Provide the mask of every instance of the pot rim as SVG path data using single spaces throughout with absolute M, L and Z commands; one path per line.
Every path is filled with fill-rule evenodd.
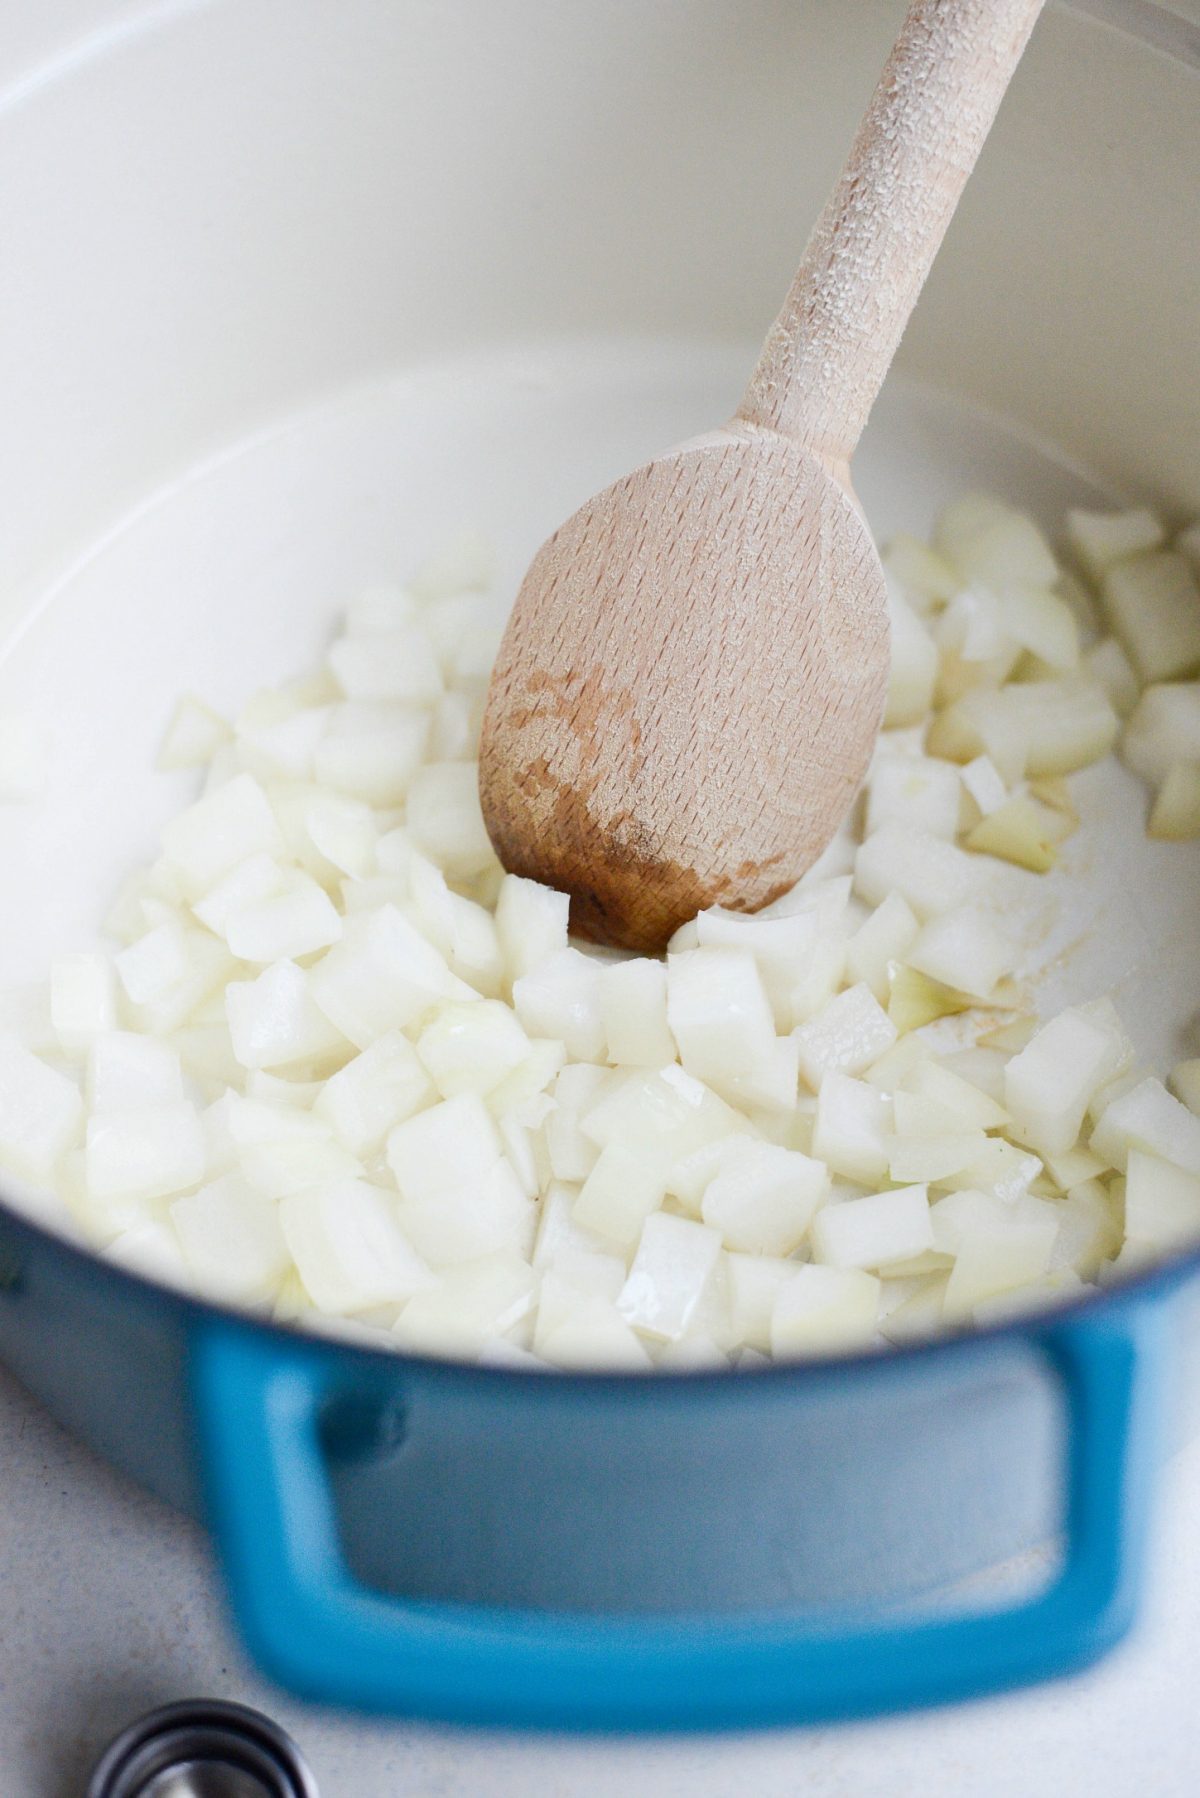
M 300 1329 L 154 1279 L 122 1265 L 40 1223 L 6 1199 L 0 1189 L 0 1224 L 64 1254 L 80 1268 L 114 1285 L 179 1304 L 197 1322 L 215 1318 L 276 1340 L 282 1350 L 324 1350 L 359 1362 L 376 1376 L 381 1368 L 398 1368 L 441 1382 L 485 1381 L 500 1389 L 532 1386 L 550 1391 L 608 1391 L 651 1385 L 674 1391 L 728 1390 L 731 1380 L 754 1378 L 779 1384 L 876 1368 L 917 1368 L 932 1357 L 960 1353 L 977 1354 L 993 1343 L 1037 1340 L 1075 1321 L 1132 1301 L 1163 1301 L 1200 1271 L 1200 1245 L 1130 1274 L 1108 1289 L 1093 1287 L 1053 1305 L 998 1322 L 889 1346 L 813 1356 L 748 1368 L 632 1369 L 570 1369 L 509 1367 L 416 1353 L 408 1349 L 385 1350 L 334 1335 Z

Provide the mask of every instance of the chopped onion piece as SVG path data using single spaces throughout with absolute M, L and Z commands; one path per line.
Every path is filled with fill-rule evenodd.
M 1125 1234 L 1130 1241 L 1163 1254 L 1200 1242 L 1200 1173 L 1189 1172 L 1143 1149 L 1134 1147 L 1129 1150 L 1125 1191 Z
M 1157 549 L 1162 546 L 1166 536 L 1161 521 L 1146 509 L 1101 513 L 1072 509 L 1066 515 L 1066 534 L 1071 547 L 1086 573 L 1098 582 L 1113 564 L 1129 556 Z
M 1148 825 L 1148 835 L 1161 840 L 1178 841 L 1200 837 L 1200 760 L 1175 763 L 1170 767 L 1157 792 Z
M 926 1252 L 934 1246 L 926 1186 L 915 1185 L 826 1206 L 816 1216 L 812 1231 L 814 1260 L 827 1266 L 878 1271 Z
M 800 1072 L 813 1091 L 817 1090 L 828 1073 L 859 1074 L 896 1041 L 897 1029 L 865 983 L 848 989 L 829 1002 L 818 1016 L 795 1031 L 794 1039 L 799 1046 Z
M 397 1222 L 394 1200 L 384 1191 L 361 1180 L 348 1180 L 310 1188 L 283 1200 L 278 1212 L 284 1238 L 306 1288 L 318 1309 L 338 1316 L 358 1312 L 383 1303 L 402 1301 L 434 1283 L 430 1271 L 406 1239 Z
M 1144 684 L 1174 680 L 1200 668 L 1200 590 L 1188 561 L 1176 552 L 1156 551 L 1117 561 L 1106 570 L 1101 586 L 1101 599 L 1107 618 Z
M 646 1220 L 629 1274 L 615 1307 L 628 1324 L 657 1340 L 676 1341 L 685 1333 L 716 1271 L 722 1245 L 720 1233 L 706 1225 L 658 1211 Z
M 770 1337 L 771 1354 L 777 1359 L 848 1350 L 869 1344 L 877 1326 L 881 1287 L 878 1278 L 861 1270 L 837 1268 L 816 1264 L 796 1266 L 779 1287 L 772 1307 Z
M 675 1045 L 668 1026 L 666 972 L 662 963 L 652 959 L 637 958 L 603 967 L 598 982 L 599 1005 L 609 1061 L 621 1066 L 658 1068 L 675 1060 Z
M 802 1243 L 815 1213 L 830 1186 L 827 1167 L 803 1153 L 767 1143 L 746 1142 L 736 1156 L 728 1156 L 704 1190 L 701 1209 L 702 1221 L 720 1233 L 727 1248 L 770 1256 L 786 1256 Z

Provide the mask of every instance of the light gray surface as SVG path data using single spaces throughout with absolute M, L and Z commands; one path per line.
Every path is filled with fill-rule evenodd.
M 0 1792 L 3 1798 L 79 1798 L 86 1771 L 110 1734 L 144 1708 L 188 1695 L 227 1696 L 265 1708 L 293 1732 L 310 1757 L 324 1798 L 684 1798 L 1058 1798 L 1186 1798 L 1200 1787 L 1200 1711 L 1195 1703 L 1200 1643 L 1200 1439 L 1173 1463 L 1166 1480 L 1147 1616 L 1136 1640 L 1087 1677 L 1030 1694 L 881 1724 L 800 1733 L 651 1742 L 526 1739 L 348 1719 L 292 1704 L 260 1684 L 229 1636 L 205 1543 L 195 1528 L 118 1477 L 71 1440 L 4 1373 L 0 1373 Z

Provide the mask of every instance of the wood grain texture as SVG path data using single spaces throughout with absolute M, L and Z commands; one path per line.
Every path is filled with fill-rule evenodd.
M 766 443 L 727 435 L 636 471 L 592 501 L 543 546 L 526 579 L 496 665 L 485 721 L 480 793 L 488 826 L 504 866 L 553 884 L 571 895 L 573 927 L 599 940 L 643 950 L 660 948 L 675 927 L 709 904 L 754 910 L 794 883 L 836 830 L 863 778 L 881 718 L 886 686 L 887 632 L 882 573 L 866 523 L 842 484 L 803 450 L 777 437 Z
M 735 420 L 721 432 L 657 459 L 592 499 L 543 546 L 525 578 L 493 673 L 480 746 L 480 792 L 486 824 L 504 866 L 569 892 L 575 931 L 623 947 L 656 952 L 679 924 L 712 903 L 753 911 L 796 882 L 835 834 L 865 775 L 882 716 L 890 660 L 884 574 L 850 486 L 849 460 L 936 251 L 1041 6 L 1041 0 L 914 0 L 836 189 L 822 214 Z
M 806 442 L 818 452 L 849 461 L 1044 0 L 914 0 L 873 96 L 841 175 L 812 232 L 791 289 L 767 339 L 738 416 Z

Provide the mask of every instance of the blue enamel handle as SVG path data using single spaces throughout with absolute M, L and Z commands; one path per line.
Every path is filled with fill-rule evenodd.
M 225 1320 L 202 1325 L 192 1362 L 200 1451 L 212 1525 L 241 1632 L 264 1671 L 301 1696 L 360 1708 L 480 1723 L 612 1729 L 752 1727 L 872 1714 L 978 1695 L 1078 1669 L 1116 1642 L 1132 1621 L 1141 1580 L 1151 1486 L 1157 1462 L 1165 1305 L 1116 1304 L 1032 1330 L 1064 1384 L 1067 1411 L 1065 1556 L 1051 1588 L 1004 1611 L 903 1624 L 874 1624 L 860 1613 L 803 1625 L 780 1615 L 622 1618 L 476 1608 L 378 1595 L 358 1583 L 346 1568 L 318 1425 L 321 1407 L 351 1376 L 331 1347 L 280 1340 Z

